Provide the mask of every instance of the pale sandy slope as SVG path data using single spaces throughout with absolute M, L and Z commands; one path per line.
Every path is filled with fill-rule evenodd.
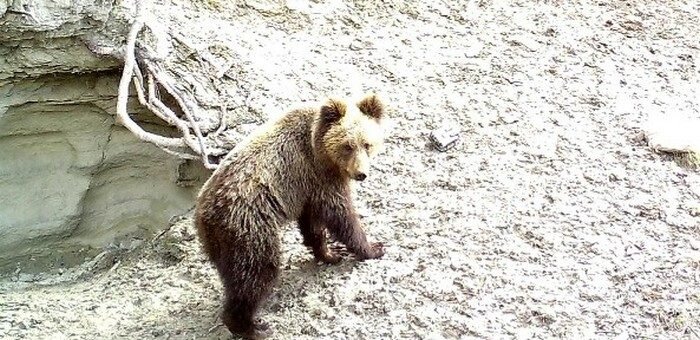
M 385 259 L 359 264 L 350 261 L 333 268 L 314 266 L 291 228 L 284 237 L 287 245 L 280 284 L 261 315 L 274 326 L 276 339 L 323 338 L 352 339 L 485 337 L 490 338 L 697 338 L 700 331 L 700 175 L 652 152 L 635 137 L 650 114 L 700 116 L 698 1 L 465 1 L 439 5 L 397 2 L 357 1 L 346 6 L 334 3 L 293 2 L 294 12 L 240 7 L 247 20 L 227 19 L 227 10 L 219 11 L 219 28 L 195 30 L 191 34 L 223 34 L 241 46 L 241 77 L 251 108 L 276 112 L 293 103 L 351 87 L 350 82 L 359 78 L 367 88 L 378 88 L 389 101 L 395 125 L 375 172 L 359 189 L 357 198 L 371 237 L 389 244 Z M 77 270 L 41 277 L 21 275 L 5 279 L 0 288 L 0 333 L 6 338 L 167 338 L 178 339 L 227 338 L 224 328 L 215 328 L 221 287 L 213 269 L 203 261 L 187 219 L 153 242 L 147 241 L 126 254 L 108 255 Z M 437 153 L 428 146 L 428 131 L 446 122 L 462 127 L 461 144 L 446 153 Z M 265 20 L 249 11 L 269 13 Z

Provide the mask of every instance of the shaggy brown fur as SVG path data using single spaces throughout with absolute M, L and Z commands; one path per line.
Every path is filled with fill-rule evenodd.
M 203 187 L 196 202 L 195 222 L 204 250 L 219 272 L 225 291 L 223 322 L 232 333 L 251 338 L 260 338 L 270 334 L 267 325 L 253 320 L 261 301 L 267 297 L 277 277 L 280 264 L 280 231 L 284 225 L 292 221 L 297 221 L 305 245 L 309 247 L 317 260 L 327 263 L 337 263 L 341 257 L 327 247 L 327 232 L 354 253 L 359 260 L 379 258 L 384 255 L 383 244 L 368 242 L 352 203 L 349 185 L 350 178 L 361 179 L 366 178 L 367 160 L 381 142 L 379 135 L 370 124 L 378 125 L 383 115 L 383 108 L 377 98 L 372 95 L 350 107 L 338 100 L 330 100 L 319 109 L 294 110 L 257 131 L 247 142 L 230 153 Z

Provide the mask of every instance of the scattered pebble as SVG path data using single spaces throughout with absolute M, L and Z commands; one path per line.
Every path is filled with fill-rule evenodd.
M 454 147 L 458 141 L 460 132 L 455 125 L 444 125 L 437 129 L 433 130 L 430 134 L 430 138 L 434 146 L 437 150 L 441 152 L 445 152 Z

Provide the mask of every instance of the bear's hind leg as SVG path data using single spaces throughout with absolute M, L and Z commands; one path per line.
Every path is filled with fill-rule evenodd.
M 321 261 L 328 264 L 338 264 L 341 260 L 341 256 L 329 249 L 327 243 L 326 229 L 314 215 L 311 209 L 306 208 L 298 220 L 298 224 L 303 240 L 303 244 L 311 249 L 314 256 L 317 261 Z
M 262 339 L 268 337 L 272 333 L 266 324 L 255 319 L 260 304 L 268 297 L 277 278 L 279 270 L 278 248 L 274 245 L 258 245 L 270 252 L 258 253 L 252 259 L 245 256 L 235 256 L 221 257 L 217 266 L 220 272 L 225 291 L 225 300 L 222 320 L 230 332 L 249 339 Z
M 254 320 L 258 307 L 259 301 L 254 301 L 250 299 L 245 299 L 227 298 L 225 303 L 224 310 L 222 317 L 223 322 L 232 334 L 236 334 L 249 339 L 262 339 L 271 335 L 268 325 L 262 322 L 257 322 Z

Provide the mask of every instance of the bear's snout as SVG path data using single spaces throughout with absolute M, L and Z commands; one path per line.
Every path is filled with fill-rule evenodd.
M 356 180 L 360 181 L 364 181 L 367 177 L 368 176 L 364 173 L 358 173 L 355 177 Z

